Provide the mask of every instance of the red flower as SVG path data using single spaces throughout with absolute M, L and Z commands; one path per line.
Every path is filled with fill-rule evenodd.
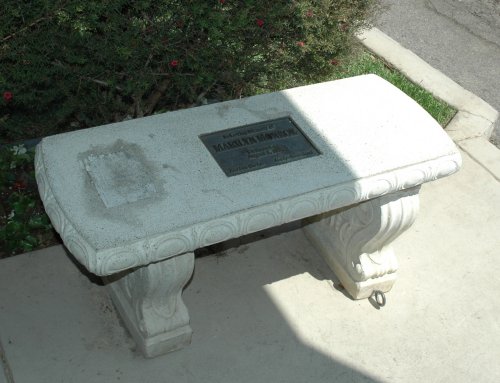
M 330 59 L 330 64 L 334 65 L 338 65 L 339 64 L 338 60 L 334 59 L 332 59 L 331 61 Z
M 264 20 L 260 19 L 256 19 L 256 24 L 261 28 L 262 28 L 264 24 Z
M 26 189 L 27 186 L 25 182 L 21 181 L 18 181 L 13 184 L 14 189 L 18 190 L 18 191 Z
M 175 59 L 171 61 L 170 60 L 170 64 L 169 62 L 170 67 L 174 68 L 178 66 L 179 65 L 179 61 Z
M 305 43 L 303 41 L 298 41 L 296 44 L 298 45 L 296 46 L 303 47 L 305 46 Z
M 225 0 L 219 0 L 220 4 L 224 4 L 225 2 Z
M 307 17 L 313 17 L 313 11 L 312 10 L 308 10 L 306 14 Z
M 11 101 L 13 97 L 13 96 L 12 92 L 9 91 L 5 91 L 3 94 L 3 99 L 7 102 Z

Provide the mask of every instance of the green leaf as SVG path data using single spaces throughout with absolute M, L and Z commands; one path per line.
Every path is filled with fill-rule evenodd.
M 34 246 L 36 246 L 38 243 L 38 239 L 32 235 L 27 235 L 24 240 L 24 242 L 29 243 Z
M 17 236 L 22 232 L 24 231 L 24 227 L 23 226 L 20 222 L 14 221 L 9 221 L 6 226 L 5 228 L 5 232 L 7 236 L 7 237 L 14 236 L 12 237 Z
M 17 216 L 21 216 L 24 215 L 28 208 L 28 205 L 29 203 L 27 199 L 22 199 L 18 201 L 17 201 L 12 204 L 12 207 L 14 211 Z
M 40 216 L 31 216 L 28 222 L 28 226 L 33 229 L 43 228 L 45 225 L 43 222 L 42 217 Z
M 34 249 L 34 245 L 28 241 L 22 240 L 21 242 L 20 240 L 19 247 L 21 247 L 25 252 L 29 251 L 32 251 Z

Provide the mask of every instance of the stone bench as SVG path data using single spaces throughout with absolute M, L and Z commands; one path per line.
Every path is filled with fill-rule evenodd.
M 396 277 L 397 263 L 389 244 L 414 221 L 418 208 L 419 184 L 455 173 L 461 167 L 461 158 L 455 146 L 440 126 L 416 103 L 390 84 L 373 74 L 152 116 L 44 138 L 36 150 L 36 176 L 45 209 L 68 249 L 88 270 L 100 276 L 109 276 L 109 286 L 113 300 L 140 349 L 149 357 L 177 349 L 190 342 L 191 332 L 188 312 L 181 298 L 182 289 L 192 276 L 195 249 L 296 220 L 307 219 L 304 230 L 354 299 L 369 297 L 374 290 L 389 291 Z

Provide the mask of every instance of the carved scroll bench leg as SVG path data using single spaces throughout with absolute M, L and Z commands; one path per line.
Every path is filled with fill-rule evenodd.
M 324 214 L 309 220 L 310 224 L 304 227 L 305 234 L 330 266 L 345 288 L 354 299 L 360 299 L 369 297 L 375 289 L 385 292 L 390 290 L 396 279 L 397 262 L 390 243 L 410 226 L 415 220 L 419 205 L 418 198 L 419 187 L 409 189 L 363 202 L 353 206 Z
M 120 314 L 136 343 L 146 357 L 153 357 L 179 349 L 189 344 L 191 340 L 192 330 L 189 324 L 189 316 L 188 311 L 181 297 L 183 288 L 190 278 L 194 267 L 194 253 L 187 253 L 163 261 L 138 268 L 114 281 L 108 280 L 111 296 Z

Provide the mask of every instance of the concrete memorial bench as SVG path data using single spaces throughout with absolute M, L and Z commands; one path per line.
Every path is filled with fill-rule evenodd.
M 115 305 L 138 345 L 146 356 L 151 357 L 180 348 L 192 340 L 188 311 L 181 298 L 182 289 L 192 275 L 195 249 L 293 221 L 307 219 L 304 230 L 352 297 L 356 299 L 369 297 L 374 290 L 387 292 L 395 282 L 397 263 L 389 243 L 413 223 L 417 214 L 419 185 L 455 173 L 461 167 L 461 158 L 455 146 L 435 120 L 410 98 L 384 80 L 374 75 L 366 75 L 147 117 L 43 138 L 36 151 L 36 178 L 46 211 L 68 250 L 92 273 L 110 278 L 109 286 Z

